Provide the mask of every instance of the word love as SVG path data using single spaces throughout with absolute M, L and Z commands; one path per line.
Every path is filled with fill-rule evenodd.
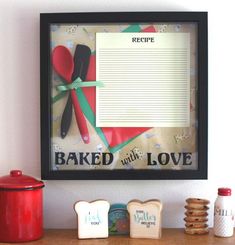
M 188 152 L 178 153 L 170 153 L 162 152 L 164 153 L 159 153 L 156 158 L 157 159 L 152 159 L 152 153 L 147 153 L 147 165 L 158 165 L 158 164 L 162 165 L 166 165 L 170 163 L 172 163 L 175 165 L 180 165 L 178 164 L 187 165 L 192 165 L 192 153 Z

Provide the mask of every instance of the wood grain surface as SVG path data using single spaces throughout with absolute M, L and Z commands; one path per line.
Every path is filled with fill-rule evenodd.
M 37 241 L 27 242 L 27 245 L 74 245 L 72 244 L 79 245 L 153 245 L 151 244 L 160 245 L 214 245 L 235 244 L 235 236 L 228 238 L 223 238 L 215 237 L 212 230 L 210 230 L 210 233 L 206 235 L 188 235 L 184 233 L 184 229 L 163 229 L 162 238 L 158 240 L 152 239 L 135 239 L 123 236 L 111 236 L 106 239 L 95 239 L 77 240 L 77 230 L 62 230 L 56 229 L 58 230 L 45 230 L 43 238 Z M 9 244 L 7 243 L 0 243 L 1 244 Z

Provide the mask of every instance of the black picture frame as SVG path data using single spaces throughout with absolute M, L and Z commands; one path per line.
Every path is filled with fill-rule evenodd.
M 124 179 L 132 180 L 136 179 L 140 180 L 185 179 L 207 179 L 207 164 L 208 120 L 208 41 L 207 18 L 207 12 L 114 12 L 104 13 L 101 12 L 97 13 L 44 13 L 40 14 L 40 77 L 41 83 L 40 87 L 41 125 L 41 175 L 42 179 L 73 180 L 79 179 L 80 180 L 90 179 L 95 180 L 119 180 Z M 63 23 L 67 24 L 72 23 L 118 23 L 145 23 L 161 22 L 165 23 L 174 22 L 191 23 L 189 22 L 197 23 L 198 29 L 197 37 L 198 49 L 198 54 L 197 58 L 198 66 L 198 96 L 197 100 L 198 106 L 198 133 L 197 137 L 198 157 L 198 170 L 149 170 L 145 169 L 137 170 L 84 170 L 80 171 L 74 170 L 62 170 L 58 171 L 52 170 L 50 166 L 51 158 L 51 112 L 50 71 L 51 67 L 50 46 L 50 25 L 54 23 Z

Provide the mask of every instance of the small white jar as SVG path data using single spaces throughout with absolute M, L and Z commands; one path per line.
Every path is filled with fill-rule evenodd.
M 229 188 L 219 188 L 218 191 L 218 196 L 215 202 L 214 207 L 214 235 L 220 237 L 229 237 L 233 236 L 234 228 L 234 204 L 231 195 L 231 189 Z

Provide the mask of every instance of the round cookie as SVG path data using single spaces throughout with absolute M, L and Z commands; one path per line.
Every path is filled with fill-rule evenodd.
M 199 235 L 206 234 L 210 231 L 209 230 L 208 228 L 185 228 L 185 232 L 188 234 L 195 235 Z
M 197 198 L 188 198 L 187 200 L 186 198 L 187 206 L 185 206 L 189 209 L 198 209 L 200 210 L 207 209 L 205 210 L 210 209 L 206 206 L 211 202 L 209 200 Z
M 186 198 L 186 202 L 189 204 L 192 203 L 202 205 L 207 205 L 211 202 L 210 201 L 206 199 L 194 198 L 189 198 L 187 200 Z
M 204 210 L 205 211 L 209 209 L 209 207 L 205 205 L 198 204 L 192 203 L 189 204 L 184 207 L 189 210 Z
M 186 216 L 204 216 L 204 217 L 208 216 L 208 213 L 206 211 L 202 210 L 187 210 L 185 213 Z
M 208 226 L 206 223 L 202 222 L 195 223 L 187 222 L 185 223 L 185 227 L 190 228 L 207 228 Z
M 208 221 L 207 216 L 203 217 L 205 216 L 188 216 L 184 218 L 184 221 L 189 222 L 197 222 L 195 223 L 200 222 L 207 222 Z

